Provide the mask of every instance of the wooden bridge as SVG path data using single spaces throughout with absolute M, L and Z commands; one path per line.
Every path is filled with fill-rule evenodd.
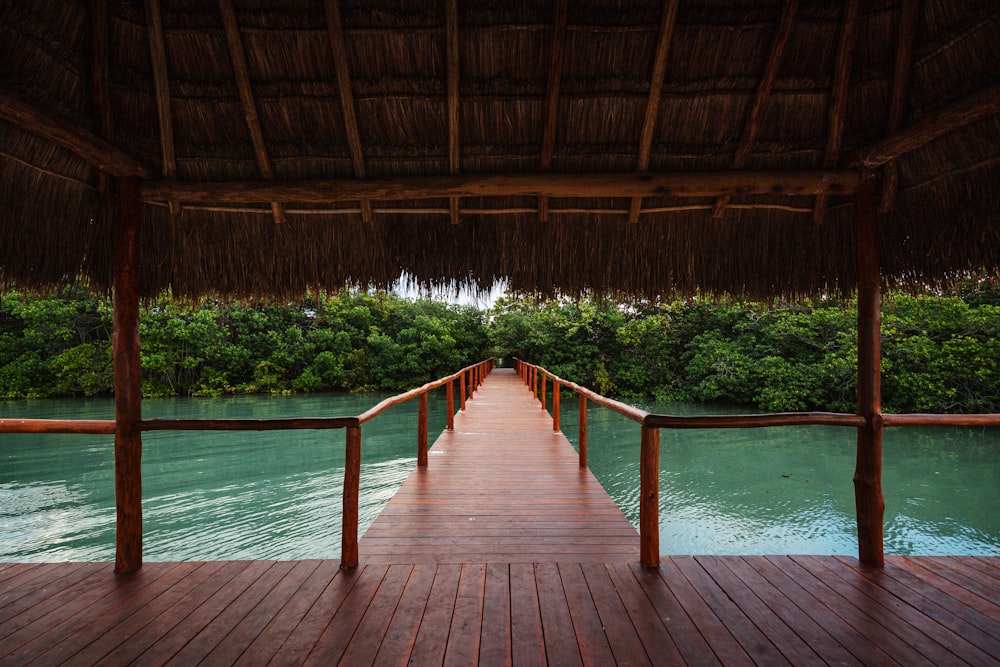
M 993 557 L 887 557 L 883 569 L 861 566 L 855 558 L 806 556 L 662 557 L 656 567 L 641 567 L 639 534 L 620 512 L 514 371 L 494 370 L 426 455 L 427 466 L 418 466 L 359 542 L 357 567 L 341 569 L 339 561 L 148 563 L 135 573 L 113 576 L 110 563 L 0 564 L 0 664 L 178 664 L 419 664 L 727 664 L 1000 664 L 1000 559 Z

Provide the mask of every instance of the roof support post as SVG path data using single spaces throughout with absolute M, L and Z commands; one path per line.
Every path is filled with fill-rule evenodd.
M 854 479 L 860 563 L 881 568 L 884 563 L 883 534 L 884 500 L 882 489 L 882 441 L 883 425 L 881 411 L 880 359 L 880 282 L 878 210 L 878 188 L 873 174 L 867 172 L 862 180 L 855 202 L 856 257 L 858 278 L 858 375 L 857 393 L 858 414 L 866 418 L 867 424 L 858 428 L 856 469 Z
M 141 380 L 139 322 L 139 242 L 138 238 L 140 204 L 137 177 L 125 177 L 119 181 L 119 195 L 115 226 L 114 300 L 113 337 L 115 404 L 115 428 L 114 451 L 116 512 L 116 549 L 115 572 L 119 574 L 134 572 L 142 566 L 141 417 Z

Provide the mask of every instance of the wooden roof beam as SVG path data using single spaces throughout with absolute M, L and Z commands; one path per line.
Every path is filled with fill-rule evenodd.
M 171 180 L 176 178 L 176 161 L 168 73 L 159 0 L 145 0 L 145 11 L 147 23 L 153 79 L 160 131 L 160 138 L 164 178 Z M 180 204 L 172 200 L 169 204 L 170 212 L 175 215 L 180 214 Z
M 764 108 L 777 77 L 785 49 L 791 34 L 799 0 L 785 0 L 782 7 L 778 25 L 767 64 L 757 88 L 741 141 L 736 151 L 731 165 L 733 169 L 743 169 L 746 164 L 760 129 Z M 723 217 L 729 202 L 729 197 L 721 197 L 716 200 L 713 210 L 713 217 L 719 219 Z
M 657 119 L 669 52 L 678 10 L 679 0 L 667 0 L 664 6 L 651 79 L 650 89 L 640 138 L 637 170 L 641 172 L 648 170 L 651 147 Z M 637 223 L 642 203 L 641 198 L 634 198 L 629 206 L 628 223 Z
M 925 116 L 910 126 L 902 129 L 869 147 L 855 152 L 849 161 L 849 166 L 856 167 L 875 168 L 894 160 L 901 156 L 921 148 L 934 140 L 972 123 L 1000 114 L 1000 83 L 995 83 L 963 98 L 957 100 L 936 111 Z
M 550 45 L 550 53 L 545 123 L 543 133 L 540 167 L 542 171 L 551 171 L 554 156 L 555 140 L 564 46 L 568 17 L 568 0 L 554 0 L 553 13 L 553 30 Z M 541 197 L 538 201 L 538 218 L 541 223 L 547 222 L 549 209 L 548 197 Z
M 860 0 L 845 0 L 829 104 L 827 136 L 822 164 L 822 168 L 832 168 L 839 162 L 844 130 L 847 100 L 854 50 L 859 30 Z M 813 217 L 815 223 L 822 224 L 825 220 L 829 200 L 824 196 L 818 196 L 815 202 Z
M 151 169 L 117 147 L 87 130 L 72 124 L 32 103 L 24 100 L 14 92 L 4 87 L 0 87 L 0 119 L 46 139 L 74 153 L 94 167 L 116 177 L 137 176 L 150 179 L 156 175 Z
M 234 78 L 238 89 L 246 121 L 251 137 L 257 162 L 262 175 L 265 179 L 272 180 L 273 174 L 263 135 L 256 105 L 250 82 L 245 53 L 239 32 L 232 0 L 219 0 L 219 7 L 234 74 Z M 272 202 L 271 206 L 275 221 L 279 224 L 285 222 L 286 217 L 280 202 Z
M 456 175 L 460 170 L 460 133 L 459 114 L 460 110 L 459 81 L 460 62 L 459 57 L 459 29 L 457 0 L 447 0 L 446 7 L 446 30 L 447 88 L 449 167 L 449 174 Z M 451 224 L 456 224 L 460 222 L 460 203 L 458 198 L 452 197 L 449 203 Z
M 109 83 L 110 38 L 108 4 L 107 0 L 92 0 L 90 4 L 91 39 L 91 86 L 90 91 L 94 114 L 96 135 L 106 140 L 110 138 L 112 129 L 111 122 Z M 98 189 L 103 203 L 108 206 L 111 202 L 112 190 L 109 175 L 102 171 L 98 171 Z
M 139 185 L 143 199 L 149 201 L 180 200 L 194 204 L 243 204 L 269 202 L 287 202 L 329 204 L 367 199 L 388 201 L 395 200 L 499 196 L 568 197 L 624 197 L 633 198 L 656 197 L 708 197 L 776 194 L 807 196 L 854 193 L 860 178 L 857 169 L 805 171 L 738 171 L 659 173 L 642 172 L 620 173 L 527 173 L 509 174 L 401 177 L 362 180 L 352 179 L 335 179 L 289 182 L 253 181 L 188 183 L 184 182 L 149 182 Z
M 902 0 L 899 23 L 892 92 L 886 134 L 891 135 L 901 127 L 905 110 L 912 67 L 913 49 L 916 35 L 921 4 L 920 0 Z M 879 209 L 885 214 L 894 208 L 898 185 L 898 167 L 894 162 L 890 162 L 883 168 L 882 189 L 882 197 Z
M 345 37 L 342 25 L 339 0 L 326 0 L 324 4 L 328 30 L 348 144 L 356 178 L 367 178 L 351 83 Z M 363 199 L 360 203 L 363 221 L 370 226 L 374 218 L 371 202 Z

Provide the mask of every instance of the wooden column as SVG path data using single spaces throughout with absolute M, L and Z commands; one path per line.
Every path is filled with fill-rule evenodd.
M 466 407 L 465 375 L 466 376 L 465 370 L 459 373 L 459 384 L 460 406 L 460 410 L 464 411 Z
M 560 432 L 560 383 L 555 381 L 553 383 L 553 432 Z
M 348 426 L 346 430 L 344 482 L 342 504 L 342 556 L 341 569 L 345 570 L 357 567 L 359 558 L 358 551 L 358 527 L 361 445 L 361 426 Z
M 546 399 L 546 375 L 543 371 L 541 374 L 540 393 L 541 406 L 542 410 L 547 410 Z
M 420 393 L 418 401 L 418 449 L 417 466 L 427 466 L 428 432 L 428 392 Z
M 865 417 L 869 422 L 858 430 L 856 467 L 854 478 L 860 562 L 881 568 L 884 563 L 883 535 L 884 501 L 882 489 L 882 430 L 880 371 L 880 272 L 877 183 L 871 174 L 866 174 L 856 195 L 855 212 L 856 255 L 858 278 L 858 387 L 857 392 L 858 414 Z
M 587 467 L 587 397 L 581 394 L 579 398 L 578 443 L 579 451 L 579 465 L 582 469 Z
M 659 429 L 643 426 L 641 430 L 640 475 L 640 560 L 643 567 L 658 567 L 660 562 L 659 545 L 659 515 L 658 492 L 659 456 Z
M 114 449 L 116 516 L 116 546 L 115 573 L 131 573 L 142 566 L 142 535 L 141 432 L 139 426 L 141 419 L 141 379 L 139 325 L 139 233 L 140 203 L 137 177 L 125 177 L 120 180 L 115 232 L 113 341 L 115 385 L 115 430 Z
M 447 421 L 447 430 L 454 430 L 454 380 L 447 382 L 446 388 L 447 414 L 448 414 Z

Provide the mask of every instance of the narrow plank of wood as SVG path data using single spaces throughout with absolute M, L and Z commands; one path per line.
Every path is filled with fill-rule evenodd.
M 745 559 L 748 564 L 782 591 L 782 593 L 794 601 L 802 613 L 808 614 L 830 634 L 841 645 L 865 664 L 897 664 L 890 656 L 831 608 L 827 599 L 833 597 L 827 588 L 825 592 L 808 577 L 801 578 L 790 574 L 795 570 L 783 561 L 780 567 L 764 556 L 753 556 Z
M 235 664 L 244 666 L 268 664 L 273 657 L 301 621 L 323 592 L 338 575 L 340 571 L 339 561 L 327 560 L 321 561 L 292 597 L 273 617 L 266 627 L 246 648 Z
M 632 623 L 654 664 L 681 664 L 684 658 L 664 625 L 660 620 L 655 609 L 639 585 L 628 565 L 620 563 L 605 564 Z
M 275 564 L 271 561 L 253 561 L 249 562 L 231 561 L 224 565 L 218 576 L 224 583 L 205 599 L 199 601 L 194 608 L 186 607 L 177 611 L 184 613 L 183 619 L 163 618 L 154 627 L 169 625 L 169 629 L 130 663 L 140 667 L 164 664 L 186 646 L 188 642 L 206 627 L 235 600 Z
M 143 568 L 141 576 L 135 576 L 129 586 L 120 590 L 115 596 L 106 598 L 82 611 L 76 617 L 69 619 L 60 625 L 49 627 L 32 642 L 21 647 L 20 654 L 24 656 L 35 654 L 33 658 L 44 664 L 62 664 L 71 658 L 83 662 L 77 654 L 117 625 L 178 584 L 183 584 L 185 577 L 191 572 L 191 566 L 181 566 L 175 562 L 154 568 Z M 54 639 L 61 637 L 62 641 Z
M 396 564 L 390 567 L 375 596 L 361 620 L 341 659 L 341 663 L 347 665 L 361 665 L 374 664 L 384 637 L 412 571 L 412 566 Z
M 383 582 L 388 571 L 388 566 L 368 566 L 364 571 L 334 614 L 327 616 L 329 621 L 302 665 L 330 665 L 337 664 L 354 635 L 363 617 Z
M 571 665 L 582 665 L 583 661 L 558 567 L 555 563 L 539 563 L 534 566 L 535 574 L 535 581 L 547 660 L 550 664 Z
M 463 666 L 478 663 L 482 629 L 485 588 L 486 565 L 465 563 L 462 567 L 454 610 L 444 660 L 445 665 Z
M 675 556 L 670 559 L 699 593 L 702 598 L 755 663 L 777 665 L 790 663 L 753 622 L 734 602 L 728 593 L 720 588 L 718 584 L 692 556 Z
M 893 653 L 896 659 L 909 657 L 915 664 L 927 659 L 935 664 L 949 664 L 959 657 L 947 648 L 963 641 L 960 637 L 943 637 L 952 633 L 942 629 L 938 624 L 885 589 L 864 578 L 851 573 L 844 576 L 844 570 L 836 566 L 831 559 L 803 556 L 793 556 L 792 560 L 822 581 L 834 591 L 856 606 L 860 613 L 869 617 L 872 624 L 882 625 L 914 652 Z M 935 641 L 940 637 L 946 644 Z
M 692 585 L 677 566 L 672 558 L 661 559 L 659 571 L 660 576 L 680 603 L 721 662 L 726 665 L 750 665 L 752 661 L 744 649 L 736 640 L 701 596 L 701 592 Z
M 559 564 L 559 570 L 582 660 L 586 665 L 609 665 L 614 663 L 614 656 L 603 624 L 592 597 L 580 564 Z
M 969 570 L 977 572 L 993 580 L 992 585 L 1000 589 L 1000 565 L 990 563 L 995 562 L 1000 563 L 1000 558 L 996 558 L 969 556 L 952 556 L 947 558 L 951 562 L 959 563 Z
M 376 657 L 377 664 L 394 665 L 407 665 L 409 660 L 435 577 L 436 566 L 416 563 L 413 568 L 392 618 Z
M 8 591 L 8 587 L 12 579 L 26 575 L 34 570 L 44 570 L 45 567 L 51 568 L 60 564 L 50 563 L 0 563 L 0 598 L 0 602 L 4 601 Z
M 275 654 L 273 661 L 277 664 L 299 665 L 305 660 L 332 619 L 341 608 L 355 586 L 370 574 L 368 570 L 373 570 L 376 578 L 381 579 L 387 567 L 368 565 L 362 563 L 359 567 L 346 571 L 338 570 L 333 578 Z
M 513 664 L 545 664 L 545 647 L 533 567 L 532 564 L 516 563 L 510 565 L 511 638 Z
M 661 622 L 666 627 L 684 659 L 687 663 L 701 665 L 720 664 L 719 660 L 685 610 L 656 570 L 644 567 L 634 562 L 628 565 L 634 576 L 648 598 Z
M 885 568 L 880 571 L 859 567 L 856 560 L 837 557 L 839 564 L 860 576 L 868 578 L 878 585 L 894 591 L 910 604 L 945 628 L 961 636 L 981 649 L 993 655 L 1000 655 L 1000 618 L 992 618 L 972 608 L 953 596 L 953 591 L 962 594 L 964 590 L 938 578 L 933 574 L 898 557 L 888 560 Z M 942 584 L 941 588 L 934 584 Z
M 286 561 L 274 563 L 244 590 L 236 597 L 229 601 L 219 613 L 185 644 L 166 664 L 182 666 L 197 664 L 207 658 L 211 653 L 272 590 L 287 575 L 296 563 Z
M 48 564 L 35 564 L 13 571 L 11 577 L 4 582 L 0 594 L 0 637 L 5 636 L 4 623 L 9 619 L 18 616 L 23 610 L 56 593 L 63 587 L 67 587 L 73 584 L 78 577 L 74 574 L 84 567 L 82 563 L 52 563 Z
M 1000 586 L 991 578 L 981 576 L 977 571 L 969 568 L 957 559 L 945 557 L 924 557 L 910 557 L 910 560 L 948 580 L 980 598 L 987 605 L 977 604 L 989 613 L 1000 616 Z
M 818 622 L 798 607 L 796 601 L 802 602 L 805 597 L 775 583 L 764 577 L 747 563 L 745 558 L 737 557 L 728 557 L 719 559 L 783 621 L 807 645 L 820 655 L 821 659 L 829 664 L 860 666 L 862 663 Z M 790 597 L 786 591 L 791 592 Z
M 298 591 L 301 586 L 317 568 L 319 561 L 315 560 L 292 562 L 291 566 L 283 575 L 228 633 L 205 657 L 200 664 L 208 666 L 213 665 L 231 665 L 260 634 L 271 620 Z
M 484 589 L 483 620 L 479 654 L 481 665 L 512 665 L 510 577 L 509 564 L 489 563 L 486 567 L 486 577 Z
M 114 588 L 108 584 L 110 573 L 106 565 L 99 567 L 94 567 L 89 564 L 77 572 L 78 578 L 71 578 L 67 587 L 60 586 L 60 590 L 53 596 L 43 589 L 38 597 L 28 596 L 33 603 L 3 624 L 1 632 L 4 636 L 0 640 L 0 660 L 51 626 L 71 617 L 101 598 Z M 124 585 L 123 581 L 116 581 L 117 585 Z
M 410 659 L 413 664 L 441 664 L 444 658 L 461 572 L 461 566 L 456 564 L 444 564 L 437 567 L 434 580 L 414 643 Z
M 171 611 L 203 593 L 202 589 L 207 588 L 206 597 L 213 589 L 208 579 L 215 577 L 224 564 L 220 562 L 184 564 L 181 568 L 185 574 L 183 580 L 139 609 L 124 608 L 126 615 L 119 623 L 89 644 L 72 658 L 78 664 L 125 664 L 163 634 L 159 628 L 151 632 L 143 632 L 164 615 L 169 616 Z
M 614 584 L 603 564 L 583 564 L 581 567 L 594 603 L 603 624 L 616 664 L 649 664 L 651 660 L 644 649 L 640 638 L 630 620 L 628 614 L 615 589 Z
M 791 664 L 804 664 L 815 663 L 821 660 L 820 656 L 765 603 L 758 594 L 730 569 L 727 564 L 731 558 L 710 557 L 696 557 L 696 561 L 712 578 L 725 593 L 760 630 L 785 657 Z

